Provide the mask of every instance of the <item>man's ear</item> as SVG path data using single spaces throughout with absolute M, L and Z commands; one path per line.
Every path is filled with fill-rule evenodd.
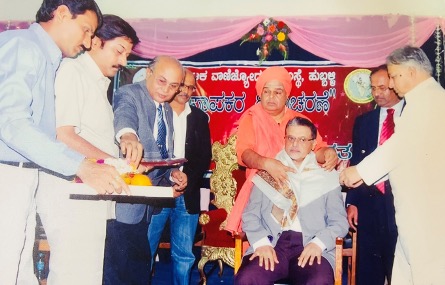
M 61 22 L 65 19 L 72 19 L 73 17 L 73 16 L 69 9 L 66 5 L 60 5 L 55 9 L 53 13 L 54 17 L 53 19 L 54 19 Z
M 312 145 L 311 150 L 314 151 L 317 143 L 316 139 L 312 141 Z
M 414 78 L 415 77 L 417 73 L 417 69 L 416 68 L 412 66 L 408 66 L 408 70 L 411 77 L 412 78 Z
M 91 49 L 92 50 L 96 50 L 101 48 L 102 44 L 102 40 L 96 36 L 94 36 L 92 40 Z

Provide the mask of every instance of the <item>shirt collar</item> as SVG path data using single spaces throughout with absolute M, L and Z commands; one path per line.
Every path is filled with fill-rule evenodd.
M 191 108 L 189 104 L 187 102 L 185 105 L 185 108 L 183 112 L 186 116 L 190 114 L 191 112 Z
M 33 23 L 29 28 L 29 30 L 30 30 L 36 34 L 38 38 L 45 47 L 46 56 L 47 56 L 53 65 L 57 69 L 60 64 L 62 57 L 62 52 L 53 39 L 41 26 L 41 25 L 37 23 Z
M 395 110 L 394 111 L 397 116 L 399 116 L 396 114 L 401 114 L 404 104 L 405 100 L 402 98 L 398 103 L 391 107 L 389 107 Z M 380 110 L 380 115 L 384 114 L 385 117 L 387 114 L 387 110 L 390 108 L 383 107 L 381 107 Z
M 99 67 L 91 56 L 88 52 L 84 52 L 78 56 L 78 60 L 82 62 L 82 64 L 84 64 L 86 68 L 85 68 L 89 74 L 89 76 L 99 83 L 99 84 L 103 84 L 103 87 L 108 88 L 109 85 L 111 81 L 108 77 L 104 76 L 102 72 Z
M 406 101 L 414 99 L 414 97 L 412 98 L 411 94 L 416 94 L 417 92 L 420 94 L 422 89 L 427 88 L 431 85 L 437 84 L 437 82 L 433 77 L 429 77 L 429 78 L 423 81 L 414 87 L 413 89 L 406 93 L 404 97 Z M 418 95 L 417 97 L 419 97 Z M 420 97 L 422 97 L 421 95 Z

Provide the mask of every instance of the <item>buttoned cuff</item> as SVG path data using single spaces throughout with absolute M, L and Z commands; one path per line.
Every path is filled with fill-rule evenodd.
M 131 128 L 124 128 L 122 129 L 116 134 L 115 138 L 118 143 L 120 143 L 120 140 L 121 136 L 127 133 L 131 133 L 133 134 L 137 137 L 138 141 L 140 141 L 138 136 L 136 132 L 136 131 Z
M 314 237 L 309 243 L 314 243 L 322 249 L 322 252 L 326 250 L 327 249 L 325 245 L 318 237 Z
M 254 251 L 258 248 L 262 246 L 272 246 L 272 244 L 269 239 L 268 237 L 265 237 L 252 244 L 252 246 L 254 250 Z

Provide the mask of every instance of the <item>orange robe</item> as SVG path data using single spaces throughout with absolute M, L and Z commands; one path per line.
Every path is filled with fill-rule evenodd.
M 241 117 L 237 133 L 236 150 L 239 164 L 245 166 L 241 158 L 243 152 L 247 149 L 251 149 L 260 155 L 265 157 L 274 158 L 279 151 L 284 148 L 284 140 L 286 124 L 291 119 L 295 117 L 302 117 L 308 119 L 307 117 L 295 111 L 285 107 L 285 113 L 280 123 L 278 123 L 265 111 L 260 102 L 247 110 Z M 233 208 L 229 215 L 227 224 L 225 229 L 232 232 L 241 232 L 241 219 L 242 213 L 249 198 L 252 187 L 252 178 L 258 169 L 253 169 L 247 168 L 246 173 L 246 180 L 238 194 Z M 319 133 L 317 133 L 315 152 L 319 149 L 328 145 L 323 141 Z

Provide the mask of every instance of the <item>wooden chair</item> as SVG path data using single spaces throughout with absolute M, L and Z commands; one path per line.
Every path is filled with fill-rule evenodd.
M 343 267 L 343 263 L 344 259 L 347 259 L 347 269 L 348 273 L 347 284 L 350 285 L 356 285 L 356 267 L 357 245 L 357 233 L 351 229 L 350 230 L 347 236 L 343 238 L 338 237 L 336 240 L 336 249 L 335 270 L 334 274 L 335 280 L 335 285 L 342 285 Z
M 336 240 L 335 255 L 334 284 L 335 285 L 342 285 L 343 267 L 343 263 L 344 259 L 347 259 L 347 266 L 348 274 L 347 285 L 355 285 L 356 281 L 356 263 L 357 235 L 355 231 L 350 230 L 347 236 L 343 238 L 338 236 Z M 235 236 L 235 265 L 234 269 L 235 275 L 240 267 L 242 261 L 243 249 L 243 244 L 246 240 L 245 233 L 241 233 Z

